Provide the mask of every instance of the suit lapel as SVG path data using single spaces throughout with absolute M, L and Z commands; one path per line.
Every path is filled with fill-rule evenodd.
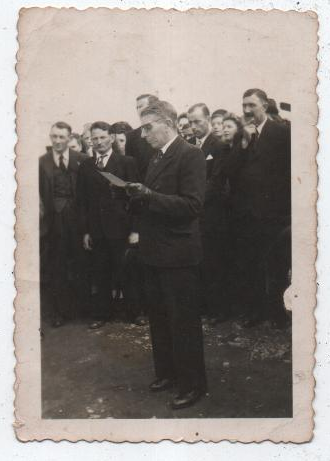
M 118 172 L 118 164 L 120 160 L 120 156 L 121 154 L 116 153 L 118 152 L 113 151 L 104 169 L 105 172 L 108 172 L 116 175 Z
M 213 142 L 212 134 L 210 133 L 205 140 L 201 148 L 204 153 L 206 159 L 211 152 L 210 152 Z
M 269 142 L 268 138 L 268 134 L 272 127 L 272 122 L 268 119 L 263 127 L 263 128 L 254 148 L 252 159 L 253 160 L 257 159 L 265 150 L 265 145 L 266 147 Z
M 146 182 L 146 185 L 151 186 L 159 175 L 167 166 L 170 162 L 180 142 L 183 142 L 181 138 L 178 136 L 169 147 L 161 159 L 156 163 L 155 162 L 156 155 L 151 158 L 148 169 L 145 182 Z
M 53 191 L 54 174 L 54 170 L 55 164 L 53 158 L 53 154 L 51 150 L 48 150 L 47 154 L 44 159 L 44 164 L 43 166 L 47 176 L 49 179 L 51 184 L 51 188 Z

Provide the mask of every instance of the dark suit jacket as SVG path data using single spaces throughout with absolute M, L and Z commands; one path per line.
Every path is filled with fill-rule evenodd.
M 178 136 L 170 146 L 160 161 L 156 165 L 153 158 L 150 162 L 145 183 L 152 191 L 149 203 L 142 211 L 139 225 L 140 239 L 139 243 L 142 261 L 146 264 L 161 267 L 185 267 L 198 264 L 202 257 L 198 218 L 203 206 L 205 189 L 206 169 L 205 160 L 201 150 L 193 146 Z
M 206 161 L 207 175 L 205 200 L 204 209 L 201 218 L 201 230 L 203 234 L 217 234 L 220 228 L 224 226 L 227 214 L 227 200 L 226 179 L 223 173 L 222 167 L 229 154 L 229 147 L 221 141 L 218 137 L 211 133 L 210 133 L 203 144 L 201 148 L 205 156 Z
M 232 210 L 235 217 L 251 216 L 265 222 L 274 221 L 290 224 L 291 208 L 291 143 L 290 126 L 267 120 L 255 145 L 250 144 L 245 151 L 239 144 L 228 160 L 225 169 L 230 181 L 232 200 Z
M 54 216 L 53 184 L 54 180 L 54 173 L 55 165 L 51 148 L 47 148 L 47 152 L 39 158 L 39 190 L 42 212 L 40 218 L 40 227 L 43 235 L 47 235 L 52 228 Z M 73 211 L 75 207 L 76 193 L 76 185 L 78 170 L 81 163 L 85 160 L 84 155 L 69 149 L 69 168 L 71 179 L 74 203 L 73 204 Z
M 141 137 L 142 128 L 138 128 L 127 133 L 126 138 L 126 144 L 125 149 L 126 155 L 133 157 L 136 161 L 140 181 L 144 182 L 148 167 L 150 159 L 155 153 L 155 151 L 145 139 Z
M 124 189 L 110 187 L 108 180 L 101 175 L 95 164 L 95 156 L 89 158 L 82 164 L 78 175 L 77 186 L 78 202 L 80 213 L 81 230 L 83 234 L 90 233 L 93 239 L 109 238 L 112 239 L 123 239 L 127 237 L 131 229 L 132 223 L 127 210 L 128 198 Z M 113 151 L 108 161 L 104 171 L 112 173 L 125 181 L 132 182 L 136 182 L 138 177 L 136 167 L 135 160 L 130 157 L 125 156 Z

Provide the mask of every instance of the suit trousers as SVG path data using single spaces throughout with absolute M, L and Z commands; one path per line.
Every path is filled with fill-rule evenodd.
M 112 300 L 112 290 L 121 285 L 124 253 L 126 245 L 126 239 L 113 239 L 102 237 L 103 238 L 93 239 L 92 256 L 92 280 L 96 290 L 94 297 L 92 316 L 94 320 L 108 320 L 112 315 L 110 307 Z
M 266 277 L 268 264 L 269 265 L 271 274 L 277 271 L 276 279 L 278 275 L 277 265 L 271 261 L 267 262 L 269 252 L 281 231 L 284 225 L 275 221 L 271 222 L 265 222 L 252 216 L 244 216 L 234 220 L 232 230 L 232 239 L 234 259 L 233 258 L 232 276 L 235 281 L 236 295 L 236 301 L 241 311 L 253 318 L 268 319 L 269 315 L 267 289 Z
M 48 239 L 47 263 L 49 274 L 50 288 L 52 300 L 53 310 L 51 314 L 54 319 L 65 317 L 73 317 L 75 308 L 74 305 L 76 298 L 76 294 L 80 291 L 78 287 L 79 283 L 78 275 L 79 269 L 79 255 L 80 251 L 77 230 L 77 217 L 70 200 L 67 203 L 61 211 L 54 213 L 54 219 L 52 229 Z
M 195 389 L 206 390 L 206 380 L 204 360 L 202 327 L 197 303 L 199 279 L 199 266 L 193 266 L 182 268 L 165 268 L 145 265 L 145 271 L 146 293 L 149 311 L 149 316 L 155 373 L 158 379 L 168 378 L 176 380 L 179 392 L 184 393 Z

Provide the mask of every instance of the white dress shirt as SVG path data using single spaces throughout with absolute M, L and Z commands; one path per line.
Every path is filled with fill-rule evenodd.
M 178 136 L 179 135 L 175 135 L 171 140 L 160 149 L 163 153 L 164 154 L 165 154 L 167 150 L 170 146 L 175 140 Z
M 69 148 L 68 148 L 61 154 L 55 151 L 53 150 L 53 158 L 55 163 L 58 168 L 59 166 L 60 161 L 60 157 L 62 154 L 63 157 L 63 162 L 66 168 L 68 168 L 69 162 Z
M 202 147 L 207 137 L 209 136 L 210 132 L 209 132 L 202 138 L 196 138 L 196 144 L 199 148 L 203 148 Z
M 103 168 L 105 168 L 113 151 L 111 147 L 105 154 L 103 154 L 96 152 L 96 164 L 98 164 L 100 156 L 101 158 L 102 156 L 102 164 Z
M 262 130 L 267 120 L 267 116 L 264 121 L 259 125 L 256 128 L 257 132 L 258 130 L 258 135 L 260 136 Z

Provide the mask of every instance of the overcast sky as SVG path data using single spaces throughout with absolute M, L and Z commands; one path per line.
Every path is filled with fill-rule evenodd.
M 102 119 L 111 123 L 120 120 L 126 120 L 134 126 L 140 125 L 135 110 L 135 98 L 139 93 L 151 92 L 172 103 L 179 113 L 195 102 L 205 102 L 213 110 L 223 108 L 241 114 L 241 94 L 249 87 L 260 87 L 278 101 L 290 102 L 296 89 L 294 75 L 303 65 L 299 51 L 301 35 L 281 13 L 264 13 L 264 21 L 260 15 L 209 11 L 197 11 L 188 13 L 153 11 L 112 12 L 106 9 L 75 12 L 74 10 L 51 10 L 51 14 L 41 9 L 32 13 L 27 10 L 23 12 L 20 29 L 22 45 L 19 57 L 19 69 L 22 75 L 21 92 L 27 126 L 36 138 L 34 144 L 40 155 L 48 141 L 49 126 L 57 120 L 67 121 L 75 131 L 81 132 L 84 123 Z

